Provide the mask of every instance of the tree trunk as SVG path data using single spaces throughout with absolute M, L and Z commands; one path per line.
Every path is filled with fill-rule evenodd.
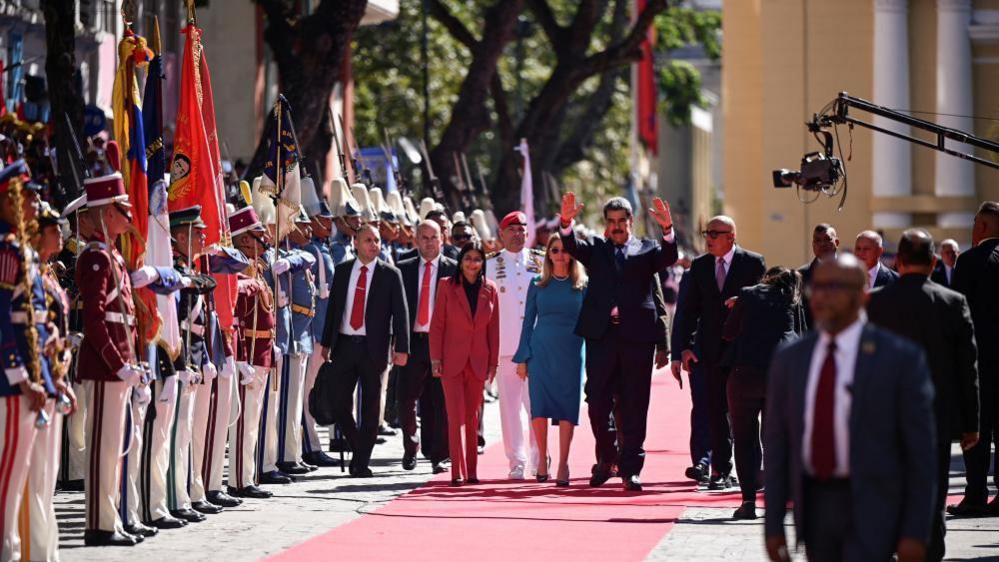
M 84 100 L 75 76 L 77 65 L 75 57 L 74 0 L 48 0 L 42 3 L 46 27 L 46 45 L 47 53 L 45 66 L 52 119 L 55 124 L 55 146 L 57 154 L 59 182 L 53 188 L 52 194 L 55 204 L 60 208 L 80 194 L 82 187 L 78 182 L 82 182 L 82 169 L 74 166 L 75 158 L 72 134 L 66 122 L 67 118 L 76 136 L 75 142 L 84 150 L 85 145 L 83 131 Z M 83 166 L 84 162 L 77 162 L 77 166 Z

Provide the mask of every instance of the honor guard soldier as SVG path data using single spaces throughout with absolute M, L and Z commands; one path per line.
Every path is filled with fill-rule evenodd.
M 230 494 L 237 497 L 268 498 L 273 494 L 256 486 L 256 453 L 261 414 L 269 372 L 274 362 L 273 345 L 275 325 L 275 316 L 273 295 L 263 276 L 264 256 L 269 246 L 269 235 L 252 207 L 245 207 L 229 215 L 229 225 L 234 244 L 250 261 L 250 265 L 243 274 L 238 275 L 238 293 L 234 315 L 237 332 L 236 344 L 237 366 L 239 373 L 239 397 L 242 408 L 236 424 L 230 428 L 230 441 L 234 446 L 229 465 Z
M 295 218 L 295 224 L 289 233 L 285 245 L 290 248 L 285 259 L 306 261 L 309 265 L 283 275 L 281 287 L 289 286 L 285 281 L 290 279 L 290 288 L 286 296 L 290 313 L 290 322 L 286 324 L 279 323 L 277 333 L 279 345 L 287 341 L 288 348 L 283 358 L 279 385 L 282 389 L 278 403 L 278 419 L 277 468 L 285 474 L 298 475 L 313 471 L 317 466 L 302 462 L 302 426 L 305 392 L 307 362 L 313 351 L 313 323 L 316 313 L 317 290 L 313 270 L 317 264 L 315 255 L 304 248 L 312 239 L 310 221 L 303 208 Z
M 500 363 L 496 378 L 499 394 L 503 443 L 509 465 L 510 479 L 521 479 L 538 467 L 537 446 L 529 424 L 530 416 L 530 403 L 527 382 L 516 375 L 516 365 L 512 359 L 519 344 L 527 292 L 532 280 L 541 273 L 543 255 L 525 247 L 527 222 L 526 213 L 515 211 L 505 216 L 500 223 L 500 235 L 504 249 L 487 260 L 486 274 L 498 285 L 500 307 L 502 312 L 500 319 Z
M 83 336 L 78 359 L 78 376 L 84 383 L 88 404 L 86 435 L 88 458 L 85 471 L 86 513 L 84 540 L 87 546 L 110 545 L 131 546 L 141 542 L 142 537 L 124 532 L 118 512 L 121 460 L 124 449 L 125 417 L 132 388 L 143 384 L 146 375 L 135 354 L 136 332 L 131 280 L 125 268 L 125 263 L 114 244 L 118 236 L 128 231 L 132 219 L 131 208 L 120 173 L 85 180 L 88 209 L 96 228 L 78 261 L 76 279 L 83 305 Z
M 333 223 L 337 229 L 330 239 L 330 249 L 334 264 L 334 267 L 355 256 L 353 248 L 353 237 L 361 222 L 361 216 L 359 204 L 354 198 L 345 181 L 341 178 L 335 178 L 332 183 L 332 196 L 331 201 L 334 218 Z
M 43 283 L 38 270 L 37 256 L 28 244 L 27 226 L 35 219 L 37 208 L 37 186 L 26 183 L 27 167 L 22 160 L 0 171 L 0 360 L 5 376 L 0 377 L 0 417 L 4 439 L 0 451 L 7 461 L 0 466 L 0 507 L 2 514 L 0 521 L 0 560 L 21 560 L 22 548 L 18 519 L 29 472 L 46 468 L 31 466 L 37 434 L 45 432 L 54 414 L 54 401 L 49 399 L 57 394 L 46 356 L 38 352 L 48 337 L 46 299 Z M 30 537 L 23 537 L 29 547 Z
M 307 183 L 303 178 L 302 190 L 303 206 L 310 219 L 312 238 L 302 249 L 316 257 L 316 262 L 312 267 L 312 274 L 316 286 L 315 303 L 315 313 L 311 321 L 313 350 L 307 362 L 304 394 L 304 402 L 306 406 L 320 368 L 324 363 L 319 343 L 323 334 L 334 272 L 334 259 L 327 243 L 332 232 L 334 216 L 325 200 L 319 197 L 311 180 Z M 326 454 L 319 439 L 316 423 L 307 405 L 302 416 L 303 431 L 302 436 L 302 461 L 315 466 L 334 466 L 337 462 Z M 347 186 L 341 179 L 339 184 L 334 184 L 334 190 Z

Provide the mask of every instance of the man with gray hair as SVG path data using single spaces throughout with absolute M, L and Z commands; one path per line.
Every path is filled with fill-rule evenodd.
M 858 234 L 855 242 L 854 253 L 859 260 L 864 264 L 867 270 L 867 283 L 866 287 L 868 291 L 894 283 L 900 277 L 896 272 L 884 266 L 880 260 L 884 253 L 883 238 L 879 233 L 871 230 L 865 230 Z
M 960 248 L 957 242 L 953 239 L 945 239 L 940 244 L 939 258 L 931 276 L 931 280 L 945 287 L 950 287 L 954 269 L 958 257 L 960 253 Z

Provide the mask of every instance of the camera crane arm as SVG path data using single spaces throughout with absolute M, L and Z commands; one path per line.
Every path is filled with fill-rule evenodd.
M 999 143 L 959 130 L 942 126 L 850 95 L 846 92 L 841 92 L 830 104 L 831 110 L 815 115 L 812 121 L 806 124 L 812 133 L 827 133 L 826 129 L 839 124 L 857 125 L 922 146 L 943 152 L 956 157 L 990 167 L 999 169 L 999 163 L 947 147 L 946 140 L 960 142 L 992 153 L 999 157 Z M 936 143 L 887 129 L 856 118 L 850 115 L 851 109 L 865 112 L 928 132 L 936 136 Z

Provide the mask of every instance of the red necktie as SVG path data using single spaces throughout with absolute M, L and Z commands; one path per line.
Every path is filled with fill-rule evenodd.
M 365 300 L 367 280 L 367 267 L 363 265 L 360 269 L 360 274 L 357 281 L 354 297 L 350 320 L 351 327 L 355 330 L 360 330 L 364 324 L 364 318 Z
M 429 303 L 429 299 L 431 287 L 431 282 L 432 266 L 431 262 L 425 262 L 424 274 L 422 280 L 420 296 L 418 307 L 417 324 L 421 326 L 427 325 L 430 320 Z
M 821 368 L 813 408 L 813 423 L 811 439 L 811 459 L 815 477 L 821 481 L 832 477 L 837 463 L 835 440 L 835 419 L 836 365 L 834 354 L 836 350 L 835 341 L 830 341 L 825 359 Z

